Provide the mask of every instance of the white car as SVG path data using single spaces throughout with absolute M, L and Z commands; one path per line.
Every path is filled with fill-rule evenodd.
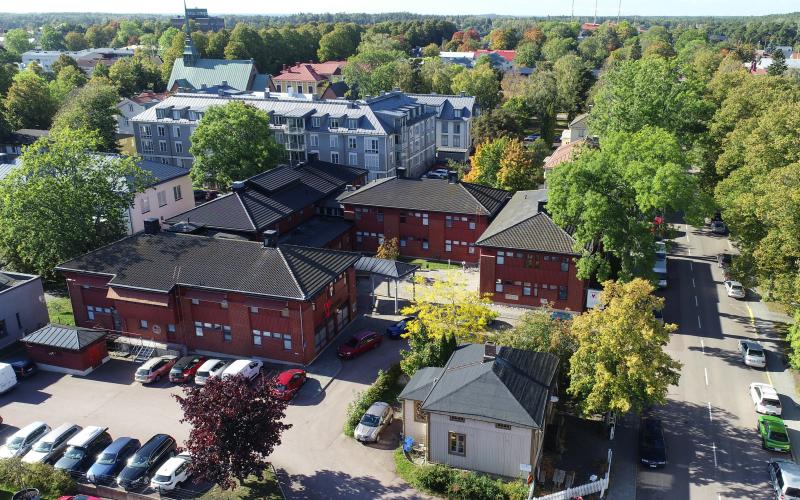
M 750 391 L 751 397 L 755 406 L 755 411 L 758 413 L 777 416 L 781 415 L 782 409 L 779 397 L 776 391 L 771 385 L 763 383 L 750 383 Z
M 0 449 L 0 458 L 11 458 L 24 456 L 38 440 L 48 433 L 51 429 L 46 423 L 39 421 L 30 424 L 17 431 L 8 438 L 5 443 Z
M 168 459 L 157 471 L 151 481 L 151 487 L 162 492 L 174 490 L 179 484 L 185 481 L 192 475 L 189 466 L 191 462 L 191 456 L 185 452 Z
M 241 375 L 250 381 L 254 380 L 260 373 L 261 369 L 263 366 L 263 362 L 258 360 L 250 360 L 245 359 L 234 361 L 223 370 L 221 377 L 226 378 Z
M 762 346 L 758 342 L 746 340 L 740 340 L 739 343 L 740 352 L 745 365 L 758 368 L 766 368 L 766 361 L 765 352 Z
M 226 367 L 227 363 L 219 359 L 210 359 L 203 363 L 196 373 L 194 381 L 198 385 L 205 385 L 208 379 L 215 377 L 220 376 Z
M 25 463 L 52 463 L 56 461 L 66 449 L 68 440 L 81 430 L 81 426 L 66 423 L 52 430 L 34 444 L 30 451 L 27 452 L 22 459 Z
M 354 432 L 355 439 L 361 442 L 377 442 L 380 432 L 393 421 L 393 411 L 390 405 L 384 402 L 376 402 L 371 405 L 360 421 Z
M 744 299 L 746 295 L 746 291 L 740 282 L 736 281 L 725 281 L 724 283 L 726 290 L 727 296 L 738 299 Z

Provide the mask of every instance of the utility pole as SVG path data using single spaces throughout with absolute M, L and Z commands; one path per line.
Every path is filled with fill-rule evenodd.
M 597 16 L 598 4 L 598 0 L 595 0 L 594 20 L 593 23 L 596 24 L 597 24 Z
M 574 4 L 575 0 L 572 0 L 571 13 L 571 20 L 574 21 Z
M 621 4 L 622 0 L 619 0 L 618 6 L 618 10 L 617 23 L 618 25 L 620 23 L 621 15 Z

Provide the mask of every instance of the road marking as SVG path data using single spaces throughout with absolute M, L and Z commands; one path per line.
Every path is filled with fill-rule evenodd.
M 745 305 L 748 311 L 749 316 L 752 324 L 756 333 L 757 337 L 761 337 L 760 336 L 757 325 L 756 324 L 754 315 L 748 303 L 745 301 Z M 770 374 L 766 366 L 765 373 L 770 385 L 773 385 Z
M 696 279 L 692 278 L 692 283 L 694 289 L 696 287 L 695 280 Z
M 707 368 L 704 368 L 705 384 L 707 388 L 709 386 L 708 373 Z M 710 406 L 710 403 L 709 404 Z
M 697 307 L 699 307 L 698 299 L 696 295 L 695 294 L 694 298 L 696 306 Z
M 699 314 L 698 316 L 698 328 L 701 329 L 702 329 L 701 320 Z
M 709 421 L 713 421 L 712 414 L 711 404 L 709 401 L 708 403 Z
M 714 442 L 712 442 L 712 448 L 714 459 L 714 464 L 716 468 L 718 465 L 717 458 L 716 447 Z
M 693 271 L 693 262 L 691 261 L 689 262 L 690 266 L 690 270 Z
M 690 240 L 689 237 L 689 233 L 688 224 L 685 224 L 685 234 L 687 242 L 687 244 Z
M 691 250 L 691 248 L 688 248 L 687 251 L 689 256 L 691 256 L 692 255 Z
M 705 348 L 703 339 L 700 340 L 701 345 L 702 353 L 705 354 Z
M 730 251 L 733 251 L 732 244 L 731 246 L 731 242 L 728 238 L 727 243 L 728 246 Z

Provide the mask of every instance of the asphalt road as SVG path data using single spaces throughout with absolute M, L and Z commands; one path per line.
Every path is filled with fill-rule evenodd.
M 738 354 L 738 339 L 759 338 L 749 312 L 748 301 L 738 301 L 726 296 L 721 270 L 716 263 L 716 254 L 731 250 L 727 238 L 711 234 L 707 229 L 681 226 L 684 234 L 674 240 L 678 244 L 670 252 L 668 266 L 668 288 L 662 293 L 666 300 L 664 315 L 666 322 L 679 325 L 666 350 L 683 364 L 679 386 L 671 388 L 667 405 L 654 411 L 663 419 L 668 453 L 668 465 L 663 469 L 639 469 L 636 499 L 720 499 L 731 498 L 757 499 L 770 497 L 766 464 L 770 458 L 784 455 L 763 450 L 755 428 L 756 416 L 749 394 L 749 384 L 753 382 L 774 382 L 782 400 L 787 424 L 795 429 L 799 412 L 794 402 L 794 384 L 773 343 L 759 339 L 768 350 L 768 370 L 758 370 L 744 366 Z M 800 434 L 791 430 L 790 438 L 800 451 Z

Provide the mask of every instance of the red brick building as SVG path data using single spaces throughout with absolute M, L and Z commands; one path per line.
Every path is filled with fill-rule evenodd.
M 44 370 L 79 375 L 86 375 L 105 362 L 109 360 L 104 331 L 71 326 L 48 324 L 23 338 L 29 358 L 36 363 L 39 368 Z
M 162 345 L 182 345 L 195 352 L 259 358 L 287 363 L 306 364 L 312 361 L 356 314 L 356 285 L 354 265 L 360 256 L 354 253 L 315 248 L 200 236 L 161 231 L 156 227 L 154 234 L 142 233 L 124 239 L 61 265 L 57 269 L 65 275 L 77 326 L 101 328 Z
M 379 246 L 385 239 L 398 238 L 400 254 L 405 257 L 415 257 L 428 259 L 475 263 L 479 262 L 479 252 L 475 245 L 478 238 L 488 227 L 491 220 L 502 208 L 511 195 L 506 191 L 479 185 L 441 179 L 416 179 L 390 178 L 373 182 L 352 193 L 343 195 L 340 200 L 344 207 L 344 218 L 355 222 L 355 249 L 366 252 L 376 252 Z
M 542 209 L 546 201 L 546 190 L 517 192 L 476 243 L 480 248 L 480 293 L 491 295 L 493 301 L 517 305 L 534 307 L 549 306 L 555 309 L 582 312 L 584 308 L 587 283 L 577 278 L 576 260 L 579 255 L 574 249 L 575 240 L 555 223 Z

